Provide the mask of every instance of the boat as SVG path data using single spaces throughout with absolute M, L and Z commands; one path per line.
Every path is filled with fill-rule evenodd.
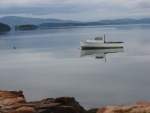
M 108 49 L 119 48 L 123 48 L 123 42 L 106 42 L 105 39 L 105 34 L 104 36 L 104 40 L 103 37 L 95 37 L 95 39 L 91 40 L 84 41 L 82 40 L 80 41 L 80 45 L 82 49 Z

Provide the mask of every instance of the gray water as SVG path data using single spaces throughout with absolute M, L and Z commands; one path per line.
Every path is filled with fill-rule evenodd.
M 71 96 L 75 97 L 77 101 L 79 101 L 81 105 L 87 109 L 95 107 L 99 107 L 107 105 L 120 105 L 133 104 L 138 101 L 150 101 L 150 55 L 150 25 L 121 25 L 119 26 L 97 26 L 85 27 L 65 28 L 29 31 L 13 31 L 0 35 L 0 89 L 9 90 L 22 90 L 25 96 L 28 101 L 38 100 L 46 98 L 53 98 L 63 96 Z M 97 59 L 96 60 L 94 56 L 88 55 L 80 58 L 80 51 L 81 53 L 79 42 L 81 40 L 93 39 L 93 37 L 106 34 L 106 41 L 123 41 L 124 45 L 123 52 L 113 53 L 109 53 L 105 55 L 105 58 Z

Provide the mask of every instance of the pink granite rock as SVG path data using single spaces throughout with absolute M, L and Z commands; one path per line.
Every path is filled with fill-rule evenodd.
M 150 103 L 144 102 L 137 102 L 136 105 L 121 106 L 106 106 L 101 108 L 96 112 L 99 113 L 150 113 Z
M 24 106 L 22 107 L 21 107 L 12 111 L 7 112 L 9 113 L 36 113 L 35 109 L 31 107 L 28 107 Z
M 83 107 L 76 101 L 74 97 L 60 97 L 55 99 L 51 98 L 44 99 L 39 101 L 28 102 L 27 103 L 25 99 L 22 91 L 6 91 L 0 90 L 0 113 L 85 113 L 85 111 Z

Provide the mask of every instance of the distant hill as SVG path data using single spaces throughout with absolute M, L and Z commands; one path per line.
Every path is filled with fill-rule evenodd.
M 145 18 L 137 20 L 137 23 L 146 24 L 150 24 L 150 18 Z
M 37 25 L 37 26 L 43 23 L 77 23 L 77 21 L 67 20 L 53 19 L 54 18 L 47 19 L 33 18 L 22 17 L 14 16 L 7 16 L 0 18 L 0 22 L 3 23 L 7 24 L 12 27 L 22 25 L 30 24 Z
M 145 18 L 141 19 L 122 19 L 108 20 L 102 20 L 95 22 L 89 22 L 86 24 L 91 25 L 113 25 L 126 24 L 150 24 L 150 18 Z
M 0 32 L 6 32 L 11 30 L 10 26 L 9 26 L 6 24 L 0 23 Z
M 39 25 L 40 28 L 44 28 L 55 27 L 63 27 L 78 26 L 83 26 L 98 25 L 115 25 L 130 24 L 150 24 L 150 18 L 145 18 L 143 19 L 138 19 L 140 20 L 132 19 L 122 19 L 108 20 L 102 20 L 94 22 L 86 22 L 82 23 L 84 22 L 72 23 L 43 23 Z
M 13 16 L 6 16 L 2 18 L 0 18 L 0 23 L 4 23 L 8 25 L 12 28 L 16 27 L 14 26 L 27 25 L 34 25 L 38 26 L 42 28 L 45 27 L 45 28 L 50 27 L 63 27 L 78 26 L 82 26 L 99 25 L 112 25 L 129 24 L 150 24 L 150 18 L 136 19 L 123 19 L 107 20 L 103 20 L 92 22 L 81 22 L 70 20 L 66 20 L 54 19 L 52 18 L 48 19 L 32 18 L 23 17 Z

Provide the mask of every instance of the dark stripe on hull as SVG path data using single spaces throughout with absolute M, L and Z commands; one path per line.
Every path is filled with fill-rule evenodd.
M 81 46 L 82 50 L 97 49 L 112 49 L 119 48 L 123 48 L 123 46 L 118 47 L 120 46 L 116 47 L 84 47 L 86 46 L 82 47 Z

